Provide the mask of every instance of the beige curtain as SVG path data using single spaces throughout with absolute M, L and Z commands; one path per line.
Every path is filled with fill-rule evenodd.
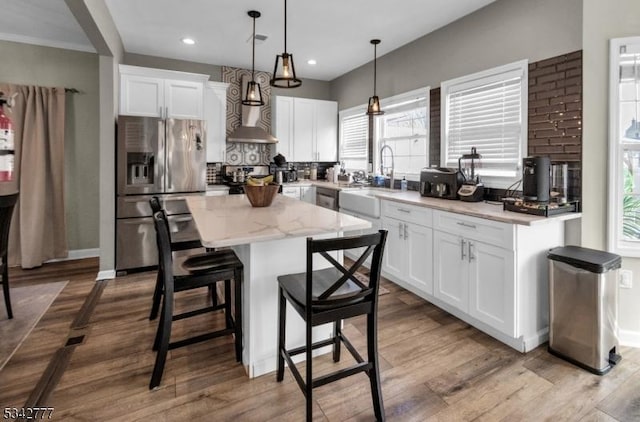
M 10 265 L 20 264 L 23 268 L 31 268 L 39 266 L 46 260 L 66 257 L 68 252 L 64 203 L 64 133 L 65 111 L 65 89 L 7 84 L 0 84 L 0 90 L 7 95 L 17 94 L 14 107 L 10 110 L 8 116 L 12 119 L 15 132 L 15 145 L 16 151 L 14 177 L 12 182 L 0 183 L 0 190 L 3 194 L 20 191 L 19 201 L 14 211 L 9 244 L 9 259 Z

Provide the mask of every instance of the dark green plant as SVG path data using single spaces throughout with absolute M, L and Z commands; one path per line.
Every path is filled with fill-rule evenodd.
M 640 198 L 633 194 L 633 175 L 629 168 L 625 166 L 624 169 L 624 185 L 623 208 L 623 236 L 629 240 L 640 240 Z

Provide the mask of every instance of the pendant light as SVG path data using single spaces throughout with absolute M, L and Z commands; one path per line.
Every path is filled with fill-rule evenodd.
M 255 81 L 255 33 L 256 35 L 255 26 L 255 20 L 261 16 L 260 12 L 252 10 L 247 13 L 253 20 L 252 49 L 252 63 L 251 80 L 247 84 L 245 97 L 242 101 L 242 105 L 253 106 L 260 106 L 264 105 L 261 91 L 260 84 Z
M 284 53 L 277 55 L 274 68 L 273 76 L 269 85 L 280 88 L 295 88 L 301 86 L 302 81 L 296 77 L 292 54 L 287 53 L 287 2 L 284 0 Z
M 369 42 L 374 45 L 374 85 L 373 96 L 369 98 L 368 106 L 366 114 L 369 115 L 381 115 L 385 113 L 382 111 L 380 105 L 379 98 L 376 94 L 376 70 L 377 66 L 376 55 L 376 50 L 377 46 L 381 41 L 378 39 L 374 39 Z

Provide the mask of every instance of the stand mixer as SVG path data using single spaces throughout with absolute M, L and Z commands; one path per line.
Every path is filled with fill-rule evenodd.
M 470 154 L 464 154 L 458 159 L 459 171 L 462 175 L 463 179 L 462 185 L 458 191 L 459 200 L 470 202 L 478 202 L 483 200 L 484 192 L 484 187 L 478 175 L 476 175 L 476 167 L 481 167 L 479 162 L 481 155 L 477 153 L 476 148 L 472 146 Z M 464 160 L 464 167 L 462 161 Z

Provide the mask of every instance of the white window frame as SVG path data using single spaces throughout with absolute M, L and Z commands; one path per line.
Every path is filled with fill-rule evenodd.
M 610 39 L 609 104 L 609 162 L 608 187 L 609 195 L 607 218 L 607 228 L 608 250 L 626 257 L 640 257 L 640 242 L 629 241 L 622 238 L 623 211 L 622 207 L 624 184 L 622 166 L 623 146 L 619 129 L 620 107 L 619 73 L 620 59 L 620 50 L 622 46 L 633 44 L 636 48 L 640 48 L 640 36 Z
M 380 100 L 382 110 L 389 114 L 395 109 L 417 101 L 424 101 L 426 110 L 426 133 L 425 152 L 426 166 L 429 167 L 430 118 L 430 86 L 421 87 L 404 93 L 389 97 Z M 380 168 L 380 157 L 381 141 L 380 137 L 382 133 L 382 119 L 376 116 L 374 126 L 374 166 L 374 172 L 377 174 Z M 405 176 L 407 180 L 419 181 L 421 169 L 417 169 L 416 173 L 409 173 L 395 172 L 394 176 L 395 180 L 400 179 Z M 385 152 L 386 157 L 389 152 Z
M 343 135 L 344 123 L 345 119 L 353 117 L 357 117 L 364 116 L 368 123 L 368 116 L 366 116 L 367 104 L 363 104 L 347 109 L 339 111 L 339 161 L 341 162 L 346 160 L 343 156 L 343 141 L 344 137 Z M 349 171 L 367 169 L 369 161 L 368 152 L 368 144 L 369 138 L 367 132 L 367 136 L 365 142 L 365 151 L 367 151 L 365 157 L 365 163 L 364 168 L 353 168 L 347 167 L 346 170 Z
M 452 91 L 457 92 L 461 90 L 485 85 L 489 83 L 517 76 L 521 77 L 520 126 L 518 159 L 515 167 L 509 166 L 499 170 L 499 173 L 489 174 L 483 174 L 482 168 L 480 169 L 481 179 L 485 186 L 496 188 L 508 188 L 520 180 L 522 176 L 521 171 L 522 158 L 527 155 L 528 139 L 528 60 L 521 60 L 512 63 L 442 82 L 441 91 L 441 166 L 446 167 L 448 162 L 455 161 L 457 169 L 457 157 L 452 158 L 448 157 L 449 131 L 448 123 L 449 95 Z M 480 145 L 477 152 L 482 156 L 482 149 Z

